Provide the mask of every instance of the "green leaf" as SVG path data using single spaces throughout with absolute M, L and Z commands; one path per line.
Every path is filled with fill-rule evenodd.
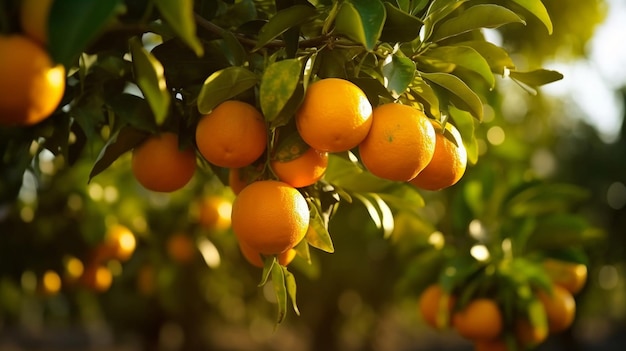
M 300 60 L 296 59 L 289 59 L 276 62 L 267 67 L 263 75 L 260 87 L 259 96 L 261 108 L 265 118 L 269 122 L 273 122 L 280 114 L 294 94 L 299 84 L 302 71 L 302 64 Z
M 249 70 L 243 67 L 233 66 L 215 72 L 206 79 L 199 93 L 197 104 L 200 114 L 208 114 L 214 108 L 222 102 L 235 96 L 255 86 L 259 80 L 257 76 Z
M 384 238 L 388 238 L 393 232 L 395 225 L 394 216 L 389 206 L 379 194 L 373 193 L 368 195 L 374 202 L 380 215 L 381 225 L 381 229 L 383 230 L 383 234 Z
M 473 6 L 463 11 L 457 16 L 450 19 L 444 22 L 434 31 L 432 41 L 438 41 L 481 28 L 496 28 L 508 23 L 521 23 L 525 24 L 525 21 L 514 12 L 501 6 L 490 4 L 483 4 Z
M 553 25 L 548 12 L 541 0 L 511 0 L 526 9 L 542 22 L 546 28 L 548 32 L 548 34 L 552 34 L 553 30 Z
M 300 312 L 297 306 L 296 297 L 297 287 L 294 275 L 288 271 L 287 267 L 282 267 L 283 272 L 285 279 L 285 284 L 287 292 L 292 304 L 294 311 L 297 315 L 300 315 Z
M 194 17 L 194 0 L 154 0 L 155 4 L 164 20 L 168 23 L 177 35 L 194 51 L 197 56 L 203 56 L 203 47 L 200 41 L 196 35 L 196 23 Z
M 435 25 L 453 12 L 468 0 L 451 1 L 449 0 L 433 0 L 430 5 L 427 11 L 424 22 L 424 38 L 421 40 L 425 41 L 431 37 L 432 33 Z
M 170 96 L 164 75 L 164 69 L 160 62 L 144 48 L 138 36 L 130 39 L 130 49 L 132 57 L 134 74 L 137 83 L 154 114 L 157 124 L 161 125 L 169 113 L 169 109 L 171 96 Z
M 542 69 L 535 70 L 526 72 L 512 71 L 509 72 L 509 77 L 515 80 L 530 86 L 532 87 L 536 87 L 557 81 L 562 79 L 563 75 L 559 72 L 550 70 Z
M 514 63 L 507 52 L 502 48 L 489 42 L 481 40 L 476 40 L 472 41 L 468 41 L 456 43 L 453 45 L 457 46 L 470 47 L 478 52 L 487 62 L 492 72 L 503 75 L 506 69 L 514 69 L 515 67 Z
M 373 50 L 381 35 L 386 17 L 386 12 L 385 7 L 380 0 L 354 0 L 344 2 L 340 8 L 335 21 L 335 26 L 334 33 L 342 35 L 362 45 L 369 51 Z
M 120 0 L 111 0 L 107 1 L 95 0 L 57 0 L 52 2 L 50 11 L 48 27 L 49 33 L 49 39 L 48 48 L 53 61 L 61 63 L 66 67 L 71 67 L 74 61 L 97 36 L 114 15 L 121 2 Z
M 271 269 L 271 277 L 273 285 L 277 300 L 278 313 L 276 325 L 283 322 L 286 316 L 287 306 L 287 291 L 286 287 L 284 271 L 280 264 L 274 263 Z
M 410 90 L 411 94 L 417 98 L 421 103 L 425 105 L 425 112 L 430 112 L 430 115 L 438 119 L 440 115 L 440 111 L 439 100 L 437 96 L 431 86 L 419 75 L 415 75 L 414 80 L 410 86 Z
M 381 35 L 379 40 L 386 42 L 410 42 L 418 37 L 422 24 L 421 20 L 394 6 L 388 2 L 384 3 L 387 15 Z
M 424 56 L 433 57 L 445 62 L 452 63 L 456 66 L 462 67 L 478 74 L 484 79 L 492 89 L 495 85 L 495 78 L 487 61 L 477 51 L 470 47 L 464 46 L 441 46 L 432 48 L 423 53 Z
M 409 86 L 413 81 L 416 70 L 415 63 L 410 58 L 397 56 L 398 55 L 388 55 L 382 66 L 382 72 L 384 79 L 385 86 L 395 99 L 396 98 L 405 93 Z
M 310 201 L 306 200 L 309 202 L 310 216 L 310 222 L 308 230 L 305 237 L 308 243 L 312 246 L 329 253 L 334 253 L 334 247 L 329 233 L 327 229 L 316 205 Z
M 274 266 L 279 266 L 279 264 L 275 255 L 267 257 L 263 256 L 263 260 L 264 264 L 260 282 L 257 287 L 261 287 L 265 285 L 270 278 L 271 275 L 273 270 Z
M 604 238 L 604 233 L 600 230 L 591 226 L 587 220 L 579 215 L 566 213 L 561 213 L 548 216 L 537 221 L 536 229 L 528 239 L 527 246 L 532 249 L 550 250 L 563 249 L 581 245 L 585 245 L 592 241 L 597 241 Z
M 589 197 L 589 192 L 585 189 L 575 185 L 563 183 L 531 183 L 512 193 L 504 203 L 503 208 L 507 210 L 510 215 L 515 217 L 532 216 L 549 213 L 559 212 L 565 210 Z
M 116 125 L 128 124 L 140 130 L 152 133 L 157 133 L 158 127 L 154 120 L 154 116 L 146 100 L 134 95 L 123 93 L 107 98 L 105 102 L 108 107 L 111 108 L 118 118 Z
M 231 65 L 236 66 L 242 65 L 244 62 L 247 54 L 245 49 L 240 42 L 232 32 L 224 30 L 221 34 L 223 41 L 221 46 L 224 50 L 224 54 Z
M 89 181 L 106 169 L 123 154 L 131 150 L 138 145 L 150 135 L 132 127 L 124 127 L 112 135 L 105 145 L 98 156 L 92 169 L 89 175 Z
M 453 119 L 456 127 L 461 135 L 463 143 L 466 149 L 468 162 L 475 165 L 478 160 L 478 142 L 475 133 L 475 121 L 470 113 L 465 111 L 460 110 L 450 105 L 448 112 Z
M 257 50 L 264 46 L 291 28 L 311 20 L 316 14 L 315 8 L 305 5 L 295 5 L 277 12 L 259 31 L 258 40 L 253 50 Z
M 469 112 L 480 121 L 483 115 L 483 105 L 477 94 L 473 91 L 459 78 L 453 75 L 445 73 L 427 73 L 421 72 L 422 77 L 433 83 L 434 83 L 443 88 L 452 94 L 451 99 L 456 106 L 456 107 Z

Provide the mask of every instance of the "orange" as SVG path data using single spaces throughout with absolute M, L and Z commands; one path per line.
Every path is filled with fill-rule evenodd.
M 573 294 L 577 294 L 584 286 L 586 282 L 588 273 L 587 268 L 584 264 L 569 262 L 548 258 L 543 261 L 543 266 L 546 272 L 554 283 L 564 288 Z
M 62 284 L 61 278 L 58 273 L 53 270 L 47 270 L 43 275 L 41 279 L 39 289 L 42 294 L 47 296 L 51 296 L 55 295 L 61 290 Z
M 195 245 L 192 239 L 187 235 L 181 232 L 173 233 L 167 240 L 166 245 L 166 250 L 168 255 L 173 261 L 184 264 L 191 262 L 195 254 L 196 250 Z
M 435 131 L 428 118 L 422 111 L 412 107 L 395 103 L 388 103 L 375 108 L 373 112 L 373 122 L 369 133 L 359 146 L 361 160 L 366 168 L 373 174 L 381 178 L 397 181 L 407 181 L 413 178 L 428 165 L 432 158 L 435 150 Z
M 241 173 L 241 169 L 237 168 L 230 168 L 229 171 L 229 178 L 228 182 L 231 189 L 235 195 L 239 194 L 241 190 L 247 186 L 248 185 L 246 180 Z
M 89 265 L 85 270 L 81 278 L 82 284 L 88 288 L 97 292 L 103 292 L 108 290 L 112 284 L 113 280 L 113 276 L 110 270 L 106 266 L 96 265 Z
M 234 201 L 232 211 L 232 228 L 239 241 L 255 251 L 265 255 L 280 254 L 292 248 L 303 239 L 307 231 L 309 223 L 309 210 L 305 198 L 294 188 L 283 182 L 270 180 L 253 182 L 242 190 Z
M 549 330 L 553 333 L 557 333 L 565 330 L 571 326 L 574 320 L 576 308 L 575 300 L 570 292 L 564 288 L 558 285 L 554 285 L 551 295 L 543 291 L 538 291 L 537 296 L 543 305 L 545 309 L 548 321 Z
M 22 30 L 27 36 L 41 44 L 47 45 L 48 41 L 48 18 L 52 6 L 53 0 L 22 0 L 20 11 L 20 21 Z
M 547 328 L 539 328 L 532 325 L 529 320 L 525 319 L 516 320 L 515 327 L 515 333 L 518 344 L 526 347 L 529 346 L 535 346 L 541 343 L 547 339 L 549 333 Z
M 453 324 L 459 334 L 465 338 L 472 340 L 492 340 L 498 337 L 502 331 L 503 327 L 503 319 L 501 311 L 495 301 L 487 298 L 479 298 L 472 301 L 463 309 L 453 315 Z
M 198 123 L 196 131 L 196 141 L 198 149 L 204 158 L 209 162 L 220 167 L 236 168 L 247 166 L 260 157 L 265 150 L 267 141 L 267 129 L 262 115 L 255 107 L 245 102 L 230 100 L 220 104 L 208 114 L 203 116 Z
M 191 148 L 184 150 L 179 149 L 178 135 L 170 132 L 166 132 L 158 135 L 151 136 L 132 151 L 132 171 L 135 177 L 140 184 L 147 189 L 159 192 L 171 192 L 179 189 L 186 185 L 192 177 L 196 168 L 196 159 L 194 150 Z
M 271 167 L 275 175 L 282 181 L 294 187 L 298 188 L 308 186 L 313 184 L 322 178 L 326 170 L 328 163 L 328 153 L 310 148 L 297 158 L 283 162 L 274 159 L 271 163 Z
M 503 340 L 499 339 L 494 339 L 496 340 L 478 340 L 474 341 L 474 350 L 477 351 L 507 351 L 508 349 L 506 344 Z
M 239 246 L 243 256 L 248 262 L 257 267 L 262 268 L 264 264 L 263 260 L 260 254 L 245 244 L 240 242 Z M 278 262 L 280 265 L 287 266 L 295 258 L 296 254 L 295 249 L 290 249 L 282 253 L 277 256 Z
M 209 196 L 200 200 L 199 205 L 199 223 L 206 229 L 218 231 L 225 230 L 231 227 L 231 218 L 232 202 L 223 197 L 219 196 Z
M 430 162 L 410 183 L 419 188 L 427 190 L 439 190 L 456 184 L 461 178 L 466 170 L 467 162 L 467 153 L 458 130 L 450 123 L 446 123 L 445 132 L 438 122 L 432 121 L 436 131 L 436 139 L 434 155 Z
M 55 65 L 51 60 L 46 51 L 29 38 L 19 35 L 0 36 L 0 125 L 13 125 L 24 126 L 33 125 L 49 117 L 55 110 L 61 101 L 65 90 L 65 68 L 61 65 Z
M 107 232 L 105 241 L 102 247 L 103 250 L 102 255 L 100 258 L 105 260 L 110 258 L 114 258 L 123 261 L 128 260 L 134 252 L 136 247 L 136 239 L 132 231 L 125 226 L 117 224 L 119 225 L 113 225 Z
M 454 298 L 449 296 L 445 297 L 443 290 L 439 284 L 432 284 L 425 289 L 420 296 L 419 301 L 419 310 L 425 322 L 434 328 L 441 328 L 448 323 L 450 317 L 450 313 L 455 303 Z M 444 313 L 447 314 L 446 320 L 439 321 L 441 308 L 445 308 Z
M 372 124 L 372 107 L 365 94 L 358 86 L 346 80 L 335 78 L 326 78 L 318 81 L 310 85 L 306 91 L 304 99 L 295 116 L 298 131 L 304 141 L 315 149 L 328 152 L 339 152 L 349 150 L 357 146 L 366 136 Z

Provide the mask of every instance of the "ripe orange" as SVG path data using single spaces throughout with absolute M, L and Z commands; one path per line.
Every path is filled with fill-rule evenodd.
M 541 343 L 547 339 L 549 333 L 547 328 L 538 328 L 532 325 L 529 320 L 523 318 L 517 320 L 515 324 L 515 334 L 518 344 L 525 347 L 531 346 L 532 347 L 537 345 Z
M 503 330 L 503 319 L 501 311 L 495 301 L 487 298 L 479 298 L 472 301 L 462 310 L 453 314 L 453 324 L 459 334 L 465 338 L 472 340 L 492 340 L 497 338 Z
M 243 176 L 240 168 L 230 168 L 229 171 L 229 178 L 228 182 L 231 189 L 235 195 L 238 195 L 241 191 L 244 188 L 248 185 L 246 180 Z
M 268 180 L 253 182 L 242 190 L 234 201 L 232 211 L 232 228 L 239 241 L 257 252 L 266 255 L 280 254 L 292 248 L 303 239 L 307 231 L 309 223 L 309 211 L 307 203 L 303 196 L 294 188 L 283 182 Z
M 543 260 L 543 266 L 546 272 L 554 283 L 564 288 L 573 294 L 577 294 L 584 286 L 586 282 L 588 273 L 587 272 L 587 267 L 583 264 L 568 262 L 550 258 Z
M 454 305 L 455 301 L 454 297 L 449 297 L 445 300 L 441 299 L 444 297 L 444 292 L 439 284 L 432 284 L 425 289 L 420 296 L 419 301 L 419 310 L 425 322 L 434 328 L 438 329 L 445 326 L 450 318 L 450 313 Z M 445 308 L 445 312 L 447 315 L 446 320 L 440 321 L 437 319 L 442 308 Z
M 174 261 L 183 264 L 189 263 L 193 258 L 195 254 L 196 250 L 195 245 L 191 237 L 181 232 L 176 232 L 170 236 L 167 240 L 166 245 L 166 250 L 169 257 Z
M 186 185 L 192 177 L 195 171 L 196 165 L 196 159 L 194 150 L 190 148 L 185 150 L 179 150 L 178 135 L 170 132 L 167 132 L 152 136 L 132 151 L 132 170 L 135 177 L 140 184 L 147 189 L 159 192 L 171 192 L 179 189 Z
M 127 226 L 117 224 L 109 228 L 106 235 L 105 241 L 101 247 L 102 248 L 101 255 L 98 260 L 99 262 L 113 258 L 122 261 L 128 260 L 134 252 L 136 247 L 136 239 L 132 231 Z
M 239 246 L 243 256 L 248 262 L 257 267 L 262 268 L 264 264 L 263 260 L 260 254 L 245 244 L 239 241 Z M 278 263 L 281 265 L 285 266 L 289 265 L 296 255 L 295 249 L 290 249 L 277 255 Z
M 313 184 L 322 178 L 326 170 L 328 163 L 328 153 L 310 148 L 297 158 L 284 162 L 277 160 L 271 161 L 271 167 L 277 177 L 282 181 L 294 187 L 298 188 L 308 186 Z
M 103 292 L 108 290 L 112 284 L 113 280 L 113 275 L 108 267 L 96 264 L 94 264 L 86 267 L 80 280 L 83 285 L 92 290 L 98 292 Z
M 373 112 L 373 122 L 369 133 L 359 146 L 359 151 L 362 162 L 371 173 L 381 178 L 398 181 L 408 181 L 413 178 L 429 164 L 435 151 L 435 131 L 430 121 L 422 111 L 412 107 L 395 103 L 388 103 L 375 108 Z
M 199 205 L 199 222 L 205 229 L 220 231 L 230 228 L 231 222 L 231 218 L 232 202 L 225 198 L 220 196 L 208 196 L 200 200 Z
M 494 340 L 475 340 L 474 343 L 474 350 L 477 351 L 507 351 L 508 349 L 506 343 L 501 339 L 496 339 Z
M 307 90 L 303 101 L 296 113 L 296 123 L 298 131 L 304 141 L 315 149 L 328 152 L 340 152 L 354 148 L 365 138 L 372 124 L 372 107 L 365 94 L 358 86 L 346 80 L 335 78 L 326 78 L 318 81 L 310 85 Z
M 439 190 L 456 184 L 461 178 L 466 170 L 467 162 L 467 153 L 458 130 L 450 123 L 446 123 L 445 132 L 438 122 L 432 121 L 436 131 L 436 141 L 434 155 L 430 162 L 410 183 L 417 187 L 427 190 Z
M 196 133 L 196 141 L 199 151 L 208 162 L 220 167 L 236 168 L 247 166 L 260 157 L 266 148 L 267 138 L 267 129 L 262 115 L 255 107 L 245 102 L 230 100 L 220 104 L 208 114 L 203 116 L 197 126 Z
M 20 21 L 22 30 L 27 36 L 45 46 L 48 42 L 48 19 L 53 0 L 22 0 L 20 11 Z
M 543 305 L 545 309 L 548 321 L 549 330 L 553 333 L 557 333 L 565 330 L 571 326 L 574 320 L 576 308 L 575 301 L 571 293 L 564 288 L 558 285 L 553 285 L 553 294 L 551 295 L 543 291 L 538 291 L 537 296 Z
M 33 125 L 49 117 L 55 110 L 61 101 L 65 88 L 65 68 L 61 65 L 55 65 L 51 60 L 46 51 L 29 38 L 19 35 L 0 36 L 0 87 L 0 125 L 13 125 L 24 126 Z

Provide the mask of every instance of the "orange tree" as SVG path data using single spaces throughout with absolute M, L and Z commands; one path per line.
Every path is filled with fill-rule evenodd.
M 286 318 L 289 300 L 297 313 L 296 296 L 310 297 L 313 286 L 306 280 L 296 294 L 295 269 L 308 279 L 325 273 L 336 277 L 344 269 L 329 267 L 315 250 L 332 254 L 339 245 L 353 256 L 363 245 L 346 245 L 340 231 L 374 233 L 393 245 L 394 260 L 405 267 L 396 278 L 397 290 L 414 297 L 428 284 L 438 280 L 445 296 L 455 296 L 453 305 L 444 304 L 436 324 L 443 328 L 476 299 L 491 299 L 500 310 L 503 328 L 488 342 L 503 342 L 511 349 L 535 346 L 514 332 L 520 319 L 541 335 L 548 327 L 548 318 L 537 294 L 553 294 L 551 278 L 542 263 L 548 257 L 585 264 L 583 244 L 600 234 L 575 208 L 586 196 L 585 191 L 569 184 L 543 182 L 526 170 L 525 150 L 510 137 L 502 148 L 486 152 L 485 139 L 495 145 L 503 129 L 482 128 L 504 112 L 500 82 L 516 82 L 520 91 L 536 93 L 539 86 L 561 79 L 561 73 L 515 62 L 503 44 L 488 40 L 484 29 L 497 29 L 508 40 L 524 48 L 515 32 L 532 23 L 532 33 L 552 34 L 553 22 L 542 0 L 467 1 L 358 1 L 250 1 L 203 0 L 101 1 L 56 0 L 34 12 L 28 1 L 5 1 L 0 12 L 1 37 L 27 39 L 67 71 L 63 97 L 54 112 L 35 125 L 12 112 L 22 100 L 7 99 L 10 109 L 0 109 L 0 151 L 2 158 L 2 256 L 6 286 L 34 292 L 38 275 L 51 269 L 67 278 L 62 291 L 74 297 L 83 276 L 101 291 L 111 286 L 110 304 L 115 298 L 147 314 L 169 313 L 188 328 L 197 322 L 193 301 L 212 310 L 236 287 L 219 288 L 205 277 L 212 274 L 221 284 L 238 286 L 229 275 L 242 260 L 237 238 L 258 236 L 254 228 L 272 231 L 264 221 L 267 203 L 282 203 L 270 209 L 281 232 L 290 200 L 307 204 L 306 233 L 293 234 L 299 241 L 259 252 L 263 262 L 261 284 L 271 281 L 278 310 L 278 324 Z M 234 235 L 202 225 L 199 202 L 216 194 L 235 202 L 232 208 L 246 208 L 233 218 Z M 229 189 L 229 175 L 239 191 L 252 182 L 302 177 L 314 180 L 301 187 L 281 183 L 275 199 L 247 199 L 244 207 Z M 133 258 L 124 262 L 98 254 L 107 243 L 107 230 L 119 224 L 129 225 L 138 238 Z M 312 149 L 327 158 L 309 174 L 285 174 L 275 165 L 298 159 Z M 46 97 L 27 74 L 22 85 L 2 79 L 0 90 L 10 94 L 13 84 L 34 101 Z M 174 132 L 176 148 L 146 154 L 145 142 Z M 168 184 L 148 190 L 139 185 L 145 177 Z M 109 311 L 109 318 L 129 327 L 121 309 Z M 6 42 L 0 58 L 20 54 Z M 144 296 L 154 297 L 161 308 L 152 311 Z M 294 261 L 280 258 L 292 249 L 298 254 Z M 424 168 L 435 172 L 411 183 Z M 16 247 L 39 257 L 30 261 Z M 32 27 L 47 31 L 44 35 L 28 33 Z M 372 163 L 362 162 L 361 145 L 368 156 Z M 143 162 L 129 160 L 134 149 Z M 189 154 L 194 153 L 197 167 L 190 166 Z M 118 299 L 130 288 L 134 297 Z M 71 240 L 57 236 L 63 231 L 71 233 Z M 285 172 L 306 171 L 306 165 Z M 365 234 L 360 240 L 377 240 Z M 21 238 L 22 231 L 36 234 Z M 451 187 L 439 192 L 425 190 Z

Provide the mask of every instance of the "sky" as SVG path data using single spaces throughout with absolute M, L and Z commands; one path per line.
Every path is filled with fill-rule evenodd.
M 626 86 L 626 42 L 623 38 L 626 34 L 626 0 L 606 0 L 609 7 L 605 22 L 598 27 L 594 36 L 589 45 L 589 60 L 582 60 L 570 63 L 557 63 L 546 65 L 546 68 L 554 69 L 564 74 L 566 79 L 547 85 L 541 89 L 545 93 L 560 97 L 569 97 L 578 104 L 584 114 L 583 118 L 597 128 L 604 141 L 611 142 L 617 138 L 621 124 L 624 108 L 623 100 L 615 91 L 621 87 Z

